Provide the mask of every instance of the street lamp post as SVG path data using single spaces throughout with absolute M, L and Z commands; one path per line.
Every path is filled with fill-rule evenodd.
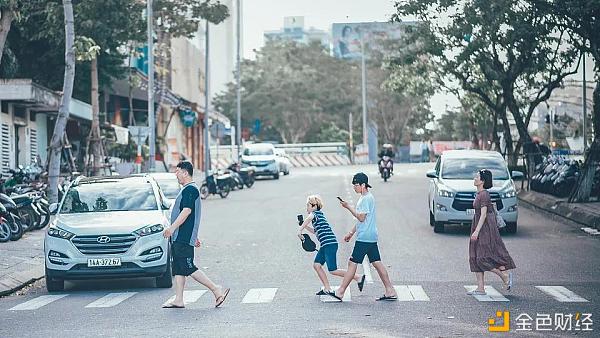
M 209 23 L 207 19 L 206 23 L 205 34 L 205 103 L 204 126 L 204 167 L 205 179 L 209 176 L 210 163 L 210 157 L 209 134 L 208 126 L 209 122 L 209 113 L 210 109 L 209 90 Z
M 240 58 L 241 50 L 241 0 L 237 0 L 237 56 L 236 87 L 237 105 L 236 109 L 237 113 L 237 127 L 236 132 L 237 144 L 237 154 L 236 163 L 239 158 L 240 154 L 240 147 L 242 146 L 241 135 L 241 66 Z
M 155 140 L 156 136 L 155 131 L 154 96 L 154 67 L 153 44 L 153 17 L 152 0 L 147 0 L 147 30 L 148 58 L 148 93 L 147 91 L 148 99 L 148 126 L 150 130 L 149 135 L 149 171 L 153 173 L 155 166 Z

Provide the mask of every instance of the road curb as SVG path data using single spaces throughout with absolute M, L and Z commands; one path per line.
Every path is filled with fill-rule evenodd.
M 575 203 L 568 203 L 565 201 L 557 200 L 551 196 L 547 196 L 543 194 L 530 191 L 521 191 L 518 195 L 519 201 L 523 202 L 528 206 L 544 211 L 575 223 L 600 230 L 600 215 L 589 211 L 579 206 Z
M 31 283 L 44 278 L 45 273 L 44 270 L 43 265 L 36 265 L 27 270 L 17 271 L 5 276 L 0 279 L 0 297 L 8 295 L 23 288 Z M 27 264 L 26 262 L 21 264 Z

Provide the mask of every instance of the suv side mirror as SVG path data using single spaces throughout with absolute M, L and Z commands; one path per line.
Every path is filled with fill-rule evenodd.
M 429 178 L 438 178 L 438 175 L 437 175 L 435 170 L 429 170 L 426 175 Z
M 58 211 L 58 203 L 51 203 L 48 208 L 49 211 L 51 215 L 56 215 Z
M 511 175 L 513 180 L 523 180 L 524 178 L 524 174 L 520 171 L 512 171 Z

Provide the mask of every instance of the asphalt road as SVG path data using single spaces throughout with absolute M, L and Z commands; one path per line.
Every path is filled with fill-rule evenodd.
M 25 292 L 0 299 L 0 337 L 221 337 L 324 337 L 450 336 L 473 337 L 488 335 L 488 319 L 494 317 L 497 311 L 511 311 L 510 336 L 594 336 L 598 324 L 592 323 L 592 332 L 575 331 L 575 318 L 571 331 L 555 331 L 555 314 L 592 313 L 592 321 L 600 311 L 600 239 L 588 236 L 573 226 L 559 223 L 526 208 L 520 208 L 519 231 L 514 235 L 503 235 L 506 245 L 516 263 L 515 286 L 511 292 L 502 292 L 500 279 L 487 275 L 488 284 L 504 295 L 505 301 L 481 301 L 465 294 L 465 285 L 475 285 L 475 277 L 468 269 L 468 228 L 448 227 L 445 234 L 434 234 L 428 222 L 426 172 L 430 164 L 397 164 L 391 181 L 384 183 L 376 175 L 376 166 L 315 168 L 297 169 L 279 180 L 260 180 L 253 188 L 233 193 L 226 199 L 213 196 L 203 203 L 203 217 L 200 234 L 204 246 L 196 252 L 196 264 L 214 280 L 232 290 L 222 308 L 216 310 L 211 293 L 201 294 L 202 287 L 189 279 L 187 288 L 192 302 L 184 309 L 163 309 L 159 306 L 173 294 L 174 289 L 155 289 L 153 280 L 140 279 L 67 283 L 61 299 L 48 299 L 43 283 L 37 283 Z M 365 171 L 370 176 L 376 201 L 382 259 L 394 284 L 405 290 L 404 284 L 414 286 L 406 301 L 376 302 L 375 298 L 384 292 L 374 268 L 368 270 L 373 279 L 361 294 L 355 284 L 350 287 L 351 300 L 343 303 L 324 302 L 314 294 L 321 286 L 312 268 L 313 254 L 302 251 L 296 236 L 296 215 L 304 212 L 306 195 L 318 192 L 325 200 L 324 212 L 332 224 L 339 241 L 353 224 L 353 219 L 337 202 L 336 195 L 355 203 L 359 197 L 352 192 L 351 177 L 355 171 Z M 580 297 L 570 294 L 572 302 L 564 302 L 541 290 L 537 286 L 560 286 Z M 532 331 L 518 331 L 516 316 L 527 314 L 532 317 Z M 342 243 L 338 252 L 338 264 L 344 267 L 351 252 L 352 243 Z M 536 319 L 545 314 L 552 316 L 551 331 L 536 330 Z M 108 302 L 107 307 L 94 307 L 102 296 Z M 335 277 L 330 277 L 333 286 L 341 281 Z

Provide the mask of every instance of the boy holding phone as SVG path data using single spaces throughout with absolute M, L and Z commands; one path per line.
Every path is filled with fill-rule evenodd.
M 318 295 L 328 295 L 334 297 L 334 293 L 332 290 L 325 272 L 323 266 L 326 262 L 329 273 L 335 276 L 341 277 L 345 277 L 347 271 L 337 268 L 337 255 L 338 243 L 330 225 L 322 211 L 323 205 L 322 199 L 316 195 L 312 195 L 307 198 L 307 217 L 301 225 L 297 235 L 302 241 L 303 237 L 303 230 L 305 229 L 309 232 L 315 234 L 320 243 L 320 247 L 315 258 L 313 266 L 317 274 L 323 285 L 323 289 L 316 293 Z M 355 280 L 358 284 L 359 290 L 362 291 L 366 277 L 355 274 L 349 277 L 350 280 Z

